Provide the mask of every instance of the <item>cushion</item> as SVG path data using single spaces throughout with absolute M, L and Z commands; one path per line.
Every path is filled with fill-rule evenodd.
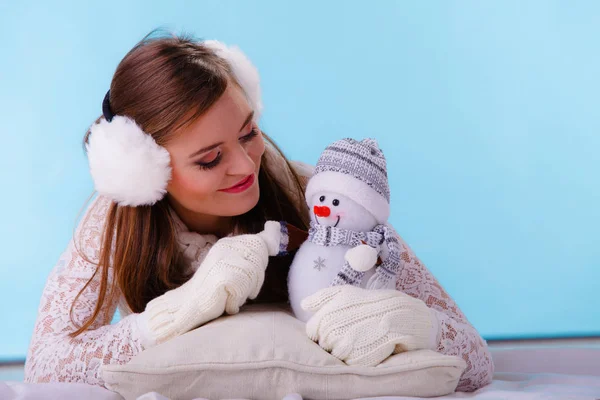
M 462 359 L 428 350 L 410 351 L 392 355 L 375 367 L 350 366 L 333 356 L 307 337 L 304 323 L 294 317 L 288 304 L 247 304 L 236 315 L 225 315 L 187 333 L 137 354 L 127 364 L 103 366 L 101 371 L 107 387 L 129 400 L 153 390 L 171 399 L 202 397 L 211 399 L 234 398 L 263 399 L 281 399 L 289 393 L 298 393 L 305 399 L 341 399 L 390 395 L 424 397 L 440 396 L 453 392 L 466 365 Z

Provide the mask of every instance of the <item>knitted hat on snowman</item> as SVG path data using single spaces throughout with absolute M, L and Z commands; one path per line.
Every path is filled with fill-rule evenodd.
M 385 224 L 390 214 L 390 193 L 387 174 L 386 160 L 376 141 L 370 137 L 359 141 L 349 138 L 344 138 L 329 145 L 323 152 L 317 162 L 313 175 L 309 181 L 305 193 L 307 201 L 320 191 L 327 191 L 342 194 L 360 205 L 373 215 L 379 224 Z

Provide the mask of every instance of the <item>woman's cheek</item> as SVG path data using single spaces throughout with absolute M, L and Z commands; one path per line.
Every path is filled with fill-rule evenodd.
M 193 183 L 196 192 L 203 197 L 211 195 L 221 189 L 222 176 L 220 172 L 214 171 L 205 171 L 197 175 Z
M 171 168 L 171 178 L 168 183 L 167 187 L 167 191 L 173 193 L 178 193 L 183 191 L 184 189 L 186 178 L 185 174 L 182 174 L 181 169 L 177 166 L 173 165 Z
M 265 144 L 262 135 L 260 135 L 256 138 L 255 143 L 252 144 L 252 145 L 249 152 L 250 153 L 250 157 L 256 162 L 260 162 L 260 160 L 265 150 Z
M 178 176 L 181 189 L 186 193 L 188 193 L 196 198 L 208 196 L 219 189 L 218 184 L 217 173 L 209 171 L 203 171 L 195 167 L 191 167 L 185 174 L 181 174 Z

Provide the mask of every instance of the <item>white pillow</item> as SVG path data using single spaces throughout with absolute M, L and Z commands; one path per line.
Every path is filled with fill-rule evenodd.
M 244 306 L 237 315 L 225 315 L 183 335 L 139 353 L 126 364 L 102 366 L 102 374 L 108 388 L 117 392 L 127 399 L 133 399 L 145 393 L 154 391 L 172 399 L 201 397 L 213 399 L 229 398 L 270 399 L 280 400 L 289 393 L 298 393 L 305 399 L 342 399 L 378 396 L 403 396 L 428 397 L 444 395 L 453 392 L 466 365 L 462 359 L 428 350 L 410 351 L 393 355 L 375 367 L 349 366 L 327 352 L 308 338 L 305 332 L 305 324 L 293 317 L 287 304 L 251 304 Z

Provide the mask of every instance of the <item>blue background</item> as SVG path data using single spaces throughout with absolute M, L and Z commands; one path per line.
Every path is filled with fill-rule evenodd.
M 265 109 L 260 126 L 278 142 L 290 158 L 314 163 L 327 143 L 343 137 L 376 137 L 388 157 L 392 196 L 392 223 L 435 275 L 486 339 L 596 335 L 600 333 L 598 304 L 600 199 L 599 169 L 600 1 L 404 2 L 324 1 L 178 1 L 164 2 L 104 0 L 95 4 L 78 1 L 0 3 L 0 100 L 2 153 L 0 175 L 3 186 L 0 207 L 5 213 L 0 228 L 0 359 L 24 358 L 46 276 L 69 241 L 80 209 L 93 189 L 81 143 L 82 135 L 101 111 L 101 103 L 117 64 L 132 46 L 152 29 L 162 26 L 174 32 L 190 31 L 200 39 L 217 39 L 242 47 L 261 72 Z

